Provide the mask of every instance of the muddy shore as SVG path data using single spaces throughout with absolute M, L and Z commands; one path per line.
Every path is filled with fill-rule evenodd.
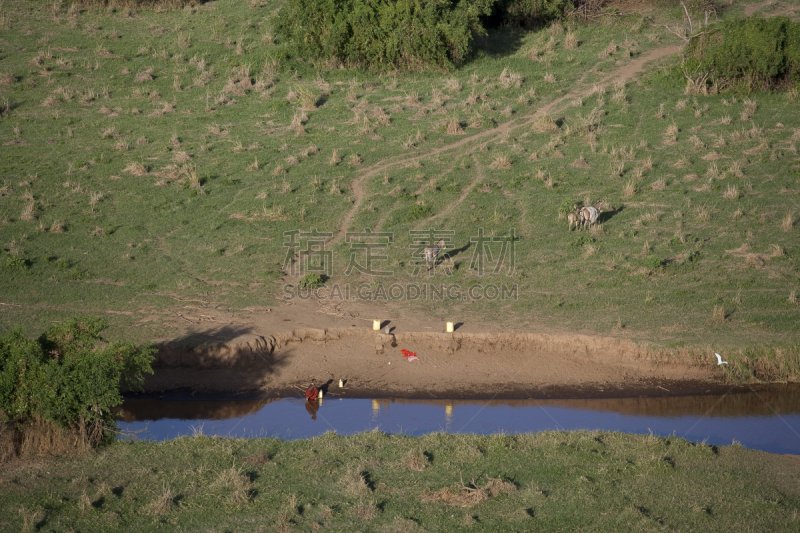
M 714 362 L 691 360 L 622 339 L 581 335 L 502 332 L 494 333 L 407 331 L 373 331 L 371 327 L 357 326 L 322 328 L 302 327 L 269 334 L 250 333 L 222 342 L 211 340 L 191 345 L 176 342 L 160 344 L 154 365 L 155 374 L 146 380 L 146 397 L 181 396 L 264 398 L 300 396 L 312 378 L 316 378 L 327 394 L 343 397 L 438 399 L 603 398 L 700 394 L 731 391 Z M 408 361 L 402 354 L 403 349 L 417 354 L 418 360 Z

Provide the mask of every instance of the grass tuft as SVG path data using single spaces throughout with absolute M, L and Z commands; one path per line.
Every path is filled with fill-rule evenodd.
M 790 232 L 794 228 L 795 224 L 794 212 L 788 212 L 782 220 L 781 227 L 782 231 L 786 232 Z
M 494 169 L 501 169 L 506 170 L 512 168 L 512 163 L 511 158 L 506 154 L 502 153 L 497 155 L 493 161 L 489 166 Z

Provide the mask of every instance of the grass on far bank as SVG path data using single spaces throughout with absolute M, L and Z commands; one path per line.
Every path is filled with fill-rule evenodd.
M 329 433 L 316 438 L 286 442 L 275 439 L 230 439 L 195 436 L 159 443 L 118 443 L 77 458 L 43 459 L 5 466 L 0 473 L 0 525 L 18 531 L 214 530 L 237 531 L 510 531 L 590 529 L 594 531 L 659 530 L 737 531 L 748 528 L 760 531 L 796 531 L 800 522 L 800 495 L 797 488 L 798 463 L 792 458 L 743 449 L 740 445 L 718 447 L 692 443 L 676 437 L 665 438 L 589 431 L 483 436 L 433 434 L 418 438 L 373 432 L 347 437 Z
M 0 333 L 19 323 L 31 331 L 78 313 L 105 313 L 121 339 L 169 338 L 186 325 L 173 311 L 178 306 L 238 310 L 279 304 L 281 280 L 296 283 L 285 271 L 285 231 L 386 231 L 395 238 L 375 268 L 393 272 L 385 278 L 345 272 L 353 250 L 343 239 L 330 247 L 331 283 L 380 285 L 432 282 L 463 287 L 517 284 L 517 300 L 400 301 L 389 305 L 476 321 L 508 317 L 507 324 L 521 330 L 529 326 L 687 345 L 714 343 L 740 348 L 756 344 L 796 342 L 800 329 L 798 234 L 800 222 L 800 115 L 797 92 L 743 95 L 685 95 L 683 74 L 653 69 L 640 80 L 604 79 L 649 51 L 678 41 L 659 24 L 682 19 L 682 8 L 664 3 L 653 14 L 603 18 L 589 25 L 572 20 L 535 31 L 492 31 L 466 65 L 450 73 L 372 73 L 315 65 L 291 56 L 271 32 L 278 1 L 240 2 L 221 0 L 174 11 L 86 9 L 23 0 L 1 6 L 0 109 L 0 292 L 3 306 Z M 411 230 L 452 230 L 450 277 L 440 270 L 433 279 L 414 273 Z M 517 234 L 514 273 L 479 274 L 474 267 L 475 238 L 481 228 L 489 238 Z M 559 207 L 600 202 L 608 206 L 593 230 L 570 233 Z M 527 118 L 554 101 L 559 102 L 532 122 Z M 501 245 L 493 241 L 491 255 L 496 261 Z

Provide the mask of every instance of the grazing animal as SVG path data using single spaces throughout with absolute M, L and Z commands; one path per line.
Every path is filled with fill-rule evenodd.
M 590 206 L 588 207 L 584 207 L 580 210 L 581 220 L 581 224 L 585 230 L 589 226 L 595 224 L 598 218 L 600 213 L 602 213 L 602 209 Z
M 436 261 L 440 251 L 446 247 L 444 239 L 440 239 L 436 245 L 429 247 L 424 247 L 424 256 L 427 266 L 430 261 L 432 261 L 434 266 L 436 265 Z M 432 269 L 428 266 L 428 270 Z
M 572 231 L 572 230 L 573 224 L 577 230 L 579 222 L 580 221 L 580 217 L 578 212 L 576 208 L 576 212 L 569 213 L 567 216 L 568 224 L 569 222 L 568 231 Z

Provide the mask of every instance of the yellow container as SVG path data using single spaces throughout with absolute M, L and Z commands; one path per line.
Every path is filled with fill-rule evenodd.
M 446 325 L 446 332 L 451 333 L 455 332 L 454 331 L 454 323 L 452 322 L 447 322 Z
M 382 328 L 380 328 L 381 322 L 380 320 L 373 320 L 373 329 L 374 331 L 378 331 Z

